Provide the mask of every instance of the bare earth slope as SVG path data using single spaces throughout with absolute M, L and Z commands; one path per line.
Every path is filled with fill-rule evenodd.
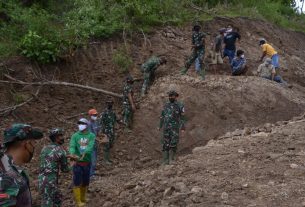
M 193 154 L 180 158 L 175 165 L 164 166 L 154 169 L 139 171 L 128 177 L 118 176 L 105 180 L 96 181 L 93 185 L 94 190 L 98 188 L 103 194 L 93 192 L 96 196 L 101 195 L 105 196 L 107 201 L 103 202 L 104 206 L 188 206 L 246 207 L 264 207 L 268 206 L 285 207 L 299 207 L 305 205 L 304 189 L 305 177 L 304 165 L 305 157 L 304 146 L 305 120 L 304 116 L 285 122 L 281 122 L 263 127 L 245 130 L 240 134 L 233 134 L 224 138 L 210 141 L 206 146 L 193 148 Z M 93 198 L 92 203 L 100 203 L 100 198 Z
M 126 42 L 130 45 L 130 50 L 134 65 L 130 72 L 136 78 L 143 78 L 138 68 L 141 63 L 153 53 L 167 55 L 168 64 L 159 68 L 156 73 L 156 80 L 144 100 L 139 97 L 142 80 L 135 82 L 135 93 L 139 110 L 135 113 L 134 127 L 131 133 L 125 133 L 120 125 L 117 130 L 117 140 L 112 152 L 113 166 L 104 166 L 99 162 L 97 171 L 98 179 L 94 181 L 89 195 L 92 200 L 89 206 L 162 206 L 167 206 L 171 203 L 175 206 L 198 205 L 219 206 L 258 206 L 299 206 L 303 198 L 297 196 L 303 192 L 300 186 L 302 174 L 300 168 L 293 168 L 293 177 L 285 177 L 285 167 L 290 159 L 298 164 L 303 155 L 286 155 L 286 152 L 299 152 L 303 144 L 299 132 L 304 135 L 302 122 L 279 127 L 279 131 L 270 131 L 271 125 L 279 121 L 286 121 L 304 112 L 305 98 L 304 80 L 305 76 L 305 35 L 301 33 L 285 30 L 266 22 L 244 18 L 219 18 L 203 23 L 203 30 L 212 33 L 231 23 L 239 28 L 242 38 L 238 48 L 245 49 L 250 71 L 247 77 L 231 77 L 228 65 L 218 68 L 216 72 L 208 70 L 206 80 L 202 81 L 196 78 L 192 67 L 188 76 L 179 76 L 179 71 L 190 52 L 190 44 L 191 24 L 180 28 L 172 27 L 160 28 L 144 37 L 142 34 L 134 34 L 133 39 Z M 120 37 L 107 40 L 91 42 L 88 48 L 78 49 L 74 55 L 54 65 L 42 66 L 18 57 L 1 63 L 0 78 L 6 80 L 6 74 L 23 81 L 59 80 L 91 86 L 121 93 L 125 74 L 119 72 L 112 62 L 113 53 L 125 43 Z M 85 112 L 90 108 L 94 107 L 101 111 L 105 105 L 106 95 L 80 89 L 55 86 L 44 86 L 35 100 L 0 118 L 0 129 L 14 122 L 27 122 L 46 130 L 52 127 L 62 127 L 66 129 L 68 139 L 76 129 L 75 125 L 80 113 Z M 182 158 L 175 171 L 173 166 L 159 169 L 160 151 L 161 147 L 159 142 L 161 134 L 157 130 L 160 112 L 167 98 L 166 94 L 171 88 L 179 91 L 181 101 L 185 104 L 187 117 L 187 132 L 181 139 L 179 147 L 179 155 L 187 155 L 195 147 L 201 146 L 218 137 L 230 138 L 226 140 L 212 141 L 198 153 Z M 252 76 L 252 72 L 256 70 L 261 52 L 257 42 L 263 35 L 278 51 L 281 57 L 282 77 L 294 86 L 290 88 L 283 87 L 275 83 Z M 10 84 L 2 84 L 0 88 L 0 102 L 1 108 L 12 106 L 30 98 L 38 90 L 36 86 L 22 86 Z M 65 196 L 64 206 L 73 206 L 71 189 L 67 188 L 71 180 L 71 174 L 61 176 L 60 184 Z M 36 146 L 36 155 L 32 163 L 26 166 L 32 179 L 37 179 L 38 154 L 41 148 L 49 141 L 45 139 Z M 250 135 L 231 138 L 242 134 L 244 128 L 247 133 L 255 133 L 261 131 L 268 131 L 268 136 L 261 138 Z M 31 182 L 35 205 L 40 206 L 34 182 Z M 119 115 L 121 111 L 121 100 L 115 98 L 115 110 Z M 197 185 L 204 190 L 198 195 L 188 191 Z M 280 134 L 286 129 L 295 134 L 297 138 Z M 278 158 L 273 154 L 269 158 L 261 156 L 269 153 L 283 153 Z M 185 183 L 179 185 L 175 180 L 171 181 L 172 176 Z M 179 190 L 176 184 L 182 188 L 186 185 L 188 190 Z M 207 49 L 211 41 L 211 37 L 207 37 Z M 287 158 L 282 164 L 275 161 Z M 289 188 L 288 184 L 295 188 L 296 193 Z M 168 192 L 163 196 L 165 189 L 171 187 Z M 296 146 L 294 150 L 290 150 L 290 145 Z M 151 181 L 144 184 L 142 179 Z M 202 191 L 198 188 L 192 191 Z M 275 175 L 275 180 L 270 179 Z M 294 204 L 292 198 L 296 199 Z

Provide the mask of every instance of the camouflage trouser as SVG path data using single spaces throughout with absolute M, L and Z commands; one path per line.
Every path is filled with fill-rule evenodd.
M 188 59 L 185 64 L 185 68 L 187 71 L 194 62 L 198 57 L 199 63 L 199 67 L 201 71 L 202 69 L 203 60 L 205 52 L 205 48 L 201 48 L 199 49 L 195 49 L 193 50 L 191 55 Z
M 163 146 L 163 147 L 162 151 L 166 151 L 173 150 L 175 152 L 176 152 L 178 143 L 179 143 L 179 129 L 164 129 L 163 134 L 163 140 L 162 138 L 161 142 Z
M 113 147 L 113 142 L 114 144 L 115 137 L 113 133 L 106 133 L 107 137 L 109 138 L 109 142 L 105 144 L 104 145 L 104 150 L 105 152 L 109 152 L 112 147 Z
M 39 189 L 41 196 L 41 207 L 60 207 L 62 203 L 62 195 L 58 187 L 57 182 L 56 176 L 52 175 L 54 176 L 40 176 L 38 177 L 39 181 Z
M 133 114 L 132 109 L 130 104 L 123 104 L 123 123 L 127 126 L 125 127 L 130 128 L 132 123 Z
M 144 72 L 144 82 L 142 88 L 142 95 L 146 94 L 147 92 L 148 87 L 149 87 L 154 80 L 154 71 L 149 71 L 151 72 Z

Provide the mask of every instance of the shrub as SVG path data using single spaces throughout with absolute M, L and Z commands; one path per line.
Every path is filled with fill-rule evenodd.
M 50 41 L 39 35 L 35 32 L 31 31 L 28 31 L 30 32 L 23 37 L 21 45 L 22 50 L 22 54 L 29 58 L 36 60 L 41 63 L 46 63 L 55 62 L 59 54 L 59 51 L 58 44 Z
M 113 62 L 119 70 L 119 71 L 123 73 L 127 73 L 132 65 L 133 63 L 132 59 L 131 58 L 128 54 L 127 49 L 124 47 L 123 47 L 119 49 L 114 52 L 112 60 Z

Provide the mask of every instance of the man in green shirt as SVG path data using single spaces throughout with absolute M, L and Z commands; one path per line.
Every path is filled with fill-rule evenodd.
M 76 203 L 78 207 L 84 206 L 86 201 L 86 194 L 90 181 L 90 167 L 91 157 L 93 150 L 95 139 L 95 135 L 89 131 L 88 126 L 89 122 L 86 118 L 81 118 L 78 122 L 78 131 L 72 135 L 70 142 L 69 153 L 77 158 L 77 160 L 73 166 L 73 179 L 74 187 L 73 191 L 75 198 Z

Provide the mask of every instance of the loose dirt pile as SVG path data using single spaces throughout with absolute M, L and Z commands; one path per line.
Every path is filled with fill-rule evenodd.
M 234 206 L 242 207 L 289 206 L 304 206 L 305 202 L 304 192 L 305 156 L 304 146 L 305 120 L 304 116 L 295 118 L 291 121 L 279 122 L 275 124 L 267 124 L 263 127 L 246 129 L 219 139 L 210 141 L 206 146 L 193 148 L 193 154 L 180 158 L 175 165 L 164 166 L 154 169 L 139 171 L 128 177 L 124 174 L 94 182 L 92 189 L 92 200 L 89 206 L 94 206 L 98 203 L 102 206 L 175 206 L 211 206 L 228 207 Z

